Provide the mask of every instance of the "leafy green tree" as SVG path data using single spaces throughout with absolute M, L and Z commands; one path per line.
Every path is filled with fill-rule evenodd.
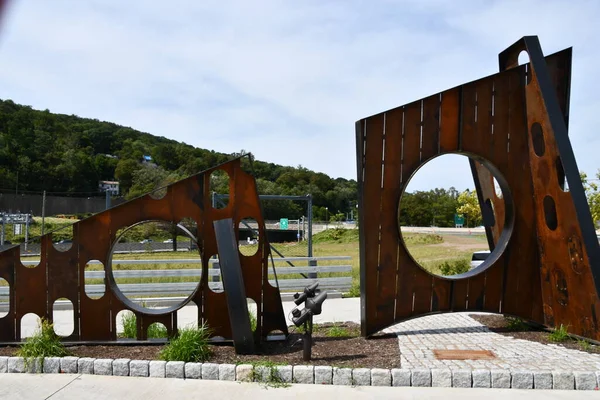
M 458 202 L 459 206 L 456 211 L 457 213 L 465 216 L 467 226 L 477 226 L 481 224 L 482 218 L 481 210 L 477 196 L 476 190 L 471 191 L 467 189 L 458 196 Z
M 588 179 L 587 174 L 583 172 L 580 172 L 580 175 L 584 188 L 595 227 L 600 220 L 600 193 L 598 184 L 594 182 L 600 180 L 600 168 L 596 174 L 596 179 L 592 180 Z

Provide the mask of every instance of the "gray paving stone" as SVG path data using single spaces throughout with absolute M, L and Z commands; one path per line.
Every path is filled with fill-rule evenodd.
M 5 356 L 1 356 L 0 359 L 0 373 L 7 373 L 8 371 L 8 358 L 10 357 Z
M 328 385 L 332 384 L 333 367 L 329 366 L 314 366 L 314 380 L 315 384 L 324 384 Z
M 187 362 L 189 363 L 185 363 L 184 371 L 185 377 L 185 379 L 201 379 L 202 377 L 202 363 Z
M 314 370 L 313 366 L 306 366 L 298 365 L 293 367 L 293 380 L 295 383 L 308 384 L 314 384 Z
M 166 361 L 153 360 L 149 362 L 149 377 L 165 378 L 166 374 Z
M 168 378 L 174 378 L 183 379 L 185 375 L 184 374 L 185 362 L 181 361 L 169 361 L 166 363 L 165 370 L 165 377 Z
M 119 359 L 115 359 L 112 364 L 112 369 L 114 377 L 115 376 L 129 376 L 130 372 L 130 364 L 131 360 L 129 359 L 121 358 Z
M 356 368 L 352 370 L 352 375 L 353 385 L 356 386 L 370 386 L 371 384 L 371 370 L 367 368 Z
M 113 360 L 111 359 L 95 359 L 94 362 L 94 374 L 97 375 L 112 375 L 112 364 Z
M 411 386 L 411 371 L 407 369 L 393 369 L 391 370 L 392 378 L 392 385 L 398 387 L 407 386 Z
M 472 370 L 472 388 L 491 388 L 491 374 L 489 370 Z
M 89 358 L 85 357 L 83 358 L 79 358 L 77 362 L 78 366 L 78 373 L 81 374 L 94 374 L 94 363 L 95 359 L 93 358 Z
M 235 365 L 233 364 L 220 364 L 218 368 L 219 368 L 219 380 L 224 381 L 235 381 L 236 372 L 235 371 Z
M 553 388 L 553 379 L 551 371 L 533 371 L 534 385 L 534 389 L 540 389 L 547 390 Z
M 352 368 L 345 368 L 333 367 L 333 385 L 341 385 L 352 386 Z
M 293 367 L 290 365 L 279 365 L 275 367 L 277 377 L 282 381 L 280 382 L 288 383 L 292 383 L 293 381 Z
M 461 369 L 463 370 L 452 370 L 452 386 L 455 387 L 468 388 L 472 387 L 472 370 L 467 370 Z
M 60 373 L 60 362 L 61 358 L 59 357 L 47 357 L 43 359 L 43 373 Z
M 62 373 L 78 373 L 78 362 L 79 358 L 78 357 L 66 356 L 67 357 L 62 357 L 60 360 L 60 369 Z
M 373 368 L 371 371 L 371 386 L 391 386 L 391 373 L 389 369 Z
M 594 372 L 574 371 L 575 381 L 575 390 L 593 390 L 597 387 L 596 376 Z
M 431 371 L 428 369 L 413 369 L 411 376 L 411 382 L 412 386 L 417 387 L 431 387 Z
M 553 379 L 553 389 L 564 390 L 573 390 L 575 385 L 573 372 L 569 371 L 552 371 Z
M 9 357 L 7 364 L 8 372 L 11 373 L 24 373 L 25 371 L 25 362 L 23 358 L 21 357 Z
M 205 380 L 219 380 L 219 369 L 218 364 L 212 363 L 203 363 L 202 366 L 202 379 Z
M 253 371 L 253 366 L 249 364 L 240 364 L 236 366 L 236 381 L 240 381 L 247 382 L 251 380 Z
M 129 365 L 130 375 L 130 376 L 135 377 L 148 377 L 149 375 L 149 363 L 151 363 L 147 360 L 132 360 Z
M 521 371 L 516 371 L 512 372 L 512 376 L 511 387 L 517 389 L 533 389 L 533 373 L 530 371 L 525 371 L 519 370 Z
M 511 388 L 511 373 L 506 370 L 492 370 L 491 373 L 492 388 Z
M 254 367 L 254 371 L 253 375 L 254 381 L 259 382 L 265 382 L 263 383 L 269 382 L 271 373 L 271 368 L 263 365 L 259 365 Z
M 452 374 L 450 369 L 431 369 L 431 387 L 452 387 Z

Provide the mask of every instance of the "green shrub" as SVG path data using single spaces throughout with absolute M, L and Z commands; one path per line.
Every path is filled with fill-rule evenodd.
M 69 354 L 62 343 L 61 344 L 60 339 L 54 330 L 53 324 L 45 319 L 41 319 L 39 326 L 32 336 L 26 339 L 17 352 L 17 356 L 23 357 L 28 364 L 35 359 L 40 359 L 46 357 L 62 357 Z
M 507 328 L 511 331 L 527 331 L 529 330 L 529 326 L 521 319 L 516 317 L 510 317 L 506 316 L 505 319 L 507 323 Z
M 446 261 L 440 265 L 440 271 L 443 276 L 455 275 L 467 272 L 470 268 L 470 264 L 468 260 L 464 259 L 459 259 L 461 260 Z
M 168 336 L 168 332 L 166 328 L 163 324 L 159 323 L 152 323 L 148 328 L 147 337 L 148 339 L 167 338 Z
M 550 334 L 549 337 L 551 341 L 558 342 L 562 342 L 568 339 L 569 335 L 567 329 L 569 327 L 565 327 L 562 323 L 559 328 L 554 329 Z
M 125 311 L 121 317 L 121 321 L 123 326 L 123 330 L 122 337 L 135 339 L 137 336 L 137 330 L 136 317 L 133 313 L 129 311 Z
M 202 362 L 208 360 L 211 354 L 210 346 L 208 342 L 212 331 L 204 324 L 198 327 L 187 327 L 179 330 L 178 335 L 174 338 L 164 347 L 159 356 L 161 360 L 169 361 Z
M 249 308 L 248 307 L 248 312 L 250 321 L 251 329 L 253 332 L 256 331 L 257 325 L 257 318 L 254 312 Z

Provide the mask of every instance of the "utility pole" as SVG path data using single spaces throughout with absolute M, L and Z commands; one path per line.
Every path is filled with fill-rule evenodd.
M 44 235 L 45 225 L 45 208 L 46 196 L 46 192 L 44 189 L 43 193 L 42 208 L 42 222 L 41 233 L 42 237 Z

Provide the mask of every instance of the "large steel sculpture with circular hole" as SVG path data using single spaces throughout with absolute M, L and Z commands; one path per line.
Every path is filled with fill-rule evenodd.
M 229 218 L 233 221 L 236 235 L 241 219 L 251 217 L 258 223 L 259 237 L 258 251 L 252 256 L 239 255 L 245 295 L 257 304 L 257 326 L 253 336 L 256 343 L 273 331 L 287 332 L 279 290 L 268 283 L 268 263 L 270 252 L 254 177 L 242 170 L 241 157 L 231 161 L 200 173 L 80 221 L 73 225 L 73 242 L 71 248 L 62 252 L 53 247 L 52 232 L 41 237 L 41 262 L 36 268 L 27 268 L 21 263 L 19 246 L 14 246 L 0 253 L 0 277 L 9 283 L 9 310 L 7 315 L 0 319 L 0 342 L 21 341 L 21 319 L 28 312 L 52 320 L 52 306 L 57 298 L 66 298 L 72 302 L 74 309 L 74 330 L 66 341 L 113 341 L 117 339 L 117 314 L 124 309 L 135 313 L 137 326 L 137 339 L 146 340 L 148 327 L 157 322 L 165 325 L 170 336 L 177 332 L 177 310 L 192 301 L 198 306 L 198 322 L 207 322 L 214 336 L 232 339 L 232 330 L 227 305 L 227 292 L 216 293 L 209 286 L 209 258 L 219 253 L 213 222 Z M 162 221 L 175 224 L 185 218 L 193 220 L 197 226 L 197 233 L 186 232 L 196 242 L 201 260 L 201 276 L 193 293 L 178 305 L 164 309 L 153 309 L 142 307 L 128 299 L 117 286 L 111 264 L 112 248 L 123 230 L 142 221 Z M 90 297 L 85 292 L 85 266 L 92 260 L 104 266 L 106 289 L 99 299 Z M 223 170 L 229 177 L 229 201 L 226 207 L 218 209 L 211 205 L 211 173 Z
M 361 304 L 362 334 L 367 336 L 402 320 L 430 313 L 476 310 L 514 315 L 552 327 L 563 325 L 573 334 L 600 340 L 600 301 L 600 250 L 574 156 L 567 133 L 572 52 L 570 48 L 544 58 L 537 37 L 524 37 L 499 55 L 500 73 L 472 82 L 361 120 L 356 123 L 360 224 Z M 408 253 L 398 230 L 398 210 L 406 184 L 418 168 L 432 158 L 447 153 L 461 153 L 469 157 L 492 255 L 482 265 L 464 274 L 448 277 L 433 276 L 418 266 Z M 517 60 L 522 51 L 528 52 L 530 63 L 519 66 Z M 499 199 L 494 192 L 494 176 L 502 189 L 503 199 Z M 565 192 L 565 178 L 569 189 Z

